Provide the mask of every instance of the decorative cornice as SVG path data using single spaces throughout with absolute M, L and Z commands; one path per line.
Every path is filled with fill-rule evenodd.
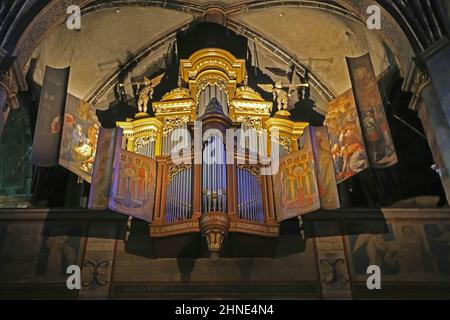
M 402 90 L 413 93 L 413 97 L 410 103 L 409 108 L 412 110 L 417 110 L 417 108 L 421 99 L 421 95 L 423 90 L 431 83 L 431 79 L 428 73 L 421 68 L 418 67 L 416 62 L 411 64 L 411 67 L 407 79 L 404 83 Z

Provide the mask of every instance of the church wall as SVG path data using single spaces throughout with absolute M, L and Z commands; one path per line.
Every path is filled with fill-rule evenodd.
M 331 214 L 319 212 L 304 218 L 304 232 L 306 239 L 302 244 L 300 235 L 283 235 L 283 245 L 278 247 L 275 258 L 221 258 L 216 264 L 208 258 L 150 258 L 144 253 L 151 248 L 140 248 L 142 253 L 130 250 L 126 228 L 126 219 L 107 213 L 98 214 L 86 211 L 70 211 L 50 212 L 46 210 L 20 209 L 1 209 L 0 214 L 0 298 L 58 298 L 75 299 L 110 298 L 114 299 L 143 298 L 283 298 L 308 299 L 313 298 L 336 299 L 420 298 L 450 298 L 450 209 L 408 209 L 362 210 L 343 211 Z M 84 265 L 82 272 L 83 287 L 80 292 L 67 290 L 65 283 L 66 279 L 65 270 L 68 264 Z M 368 290 L 366 284 L 367 276 L 366 271 L 369 264 L 381 265 L 381 290 Z M 289 247 L 297 248 L 287 255 Z M 94 280 L 94 267 L 99 274 Z M 147 235 L 139 235 L 148 243 Z

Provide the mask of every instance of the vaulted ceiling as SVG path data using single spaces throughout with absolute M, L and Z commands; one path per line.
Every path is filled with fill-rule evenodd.
M 270 72 L 272 68 L 288 69 L 293 60 L 311 70 L 314 78 L 318 81 L 312 94 L 317 103 L 317 107 L 325 113 L 328 100 L 349 88 L 350 84 L 345 63 L 345 56 L 358 56 L 370 50 L 377 75 L 383 73 L 394 60 L 383 39 L 350 14 L 344 15 L 341 11 L 307 6 L 271 6 L 249 10 L 236 9 L 236 5 L 243 1 L 218 1 L 229 8 L 228 23 L 229 27 L 248 36 L 251 46 L 255 41 L 258 57 L 258 66 L 276 81 L 280 76 Z M 101 90 L 108 82 L 112 74 L 129 59 L 145 52 L 145 57 L 133 71 L 136 75 L 146 71 L 149 65 L 157 63 L 166 52 L 174 33 L 200 17 L 196 10 L 183 10 L 150 6 L 146 7 L 138 6 L 110 5 L 96 10 L 92 9 L 82 14 L 82 30 L 77 32 L 68 30 L 63 21 L 56 27 L 47 32 L 33 52 L 32 57 L 36 64 L 33 70 L 33 78 L 38 84 L 42 83 L 45 65 L 60 67 L 71 65 L 69 92 L 81 98 L 92 98 L 92 93 Z M 101 93 L 99 105 L 106 103 L 109 95 Z M 189 1 L 194 5 L 210 4 L 210 1 Z M 411 47 L 405 47 L 405 51 L 412 55 Z M 279 48 L 281 52 L 274 52 L 273 47 Z

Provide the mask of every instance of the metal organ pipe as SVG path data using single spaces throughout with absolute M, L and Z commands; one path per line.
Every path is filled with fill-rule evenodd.
M 225 156 L 226 156 L 224 143 L 221 137 L 217 135 L 212 135 L 207 139 L 203 153 L 204 162 L 202 171 L 203 173 L 202 183 L 203 207 L 203 212 L 217 211 L 226 212 L 226 165 Z M 211 150 L 215 150 L 212 153 Z
M 207 105 L 212 98 L 216 98 L 222 106 L 224 113 L 228 115 L 228 107 L 227 94 L 218 86 L 213 84 L 207 86 L 200 92 L 198 100 L 198 105 L 197 116 L 199 117 L 203 115 L 206 110 Z
M 191 179 L 192 173 L 192 167 L 188 167 L 175 174 L 172 179 L 169 183 L 167 190 L 166 215 L 166 222 L 172 222 L 180 220 L 191 219 L 191 207 L 192 209 L 191 197 L 192 193 L 191 188 L 192 183 Z
M 249 170 L 238 167 L 237 170 L 237 182 L 238 188 L 237 192 L 238 198 L 238 218 L 263 223 L 264 221 L 264 215 L 262 201 L 262 195 L 260 182 L 259 182 L 257 177 L 251 172 Z
M 191 218 L 192 199 L 191 196 L 192 194 L 191 189 L 192 185 L 191 176 L 192 166 L 184 168 L 173 175 L 167 187 L 166 210 L 166 222 L 168 223 Z M 170 155 L 172 148 L 180 142 L 180 140 L 172 141 L 173 130 L 163 135 L 163 155 Z M 183 142 L 187 141 L 190 137 L 186 129 L 181 135 L 181 138 Z M 187 124 L 185 123 L 178 127 L 187 129 Z M 153 155 L 154 153 L 154 147 L 153 149 Z

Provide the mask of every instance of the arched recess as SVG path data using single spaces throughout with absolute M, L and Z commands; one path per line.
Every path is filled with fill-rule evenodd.
M 273 6 L 288 7 L 303 7 L 323 10 L 341 15 L 358 22 L 363 23 L 367 18 L 366 10 L 368 5 L 376 4 L 376 1 L 364 0 L 309 1 L 261 1 L 243 1 L 227 5 L 222 2 L 218 2 L 224 9 L 225 13 L 231 18 L 240 12 L 248 12 L 254 10 L 263 10 Z M 24 68 L 33 51 L 45 34 L 58 25 L 65 21 L 67 4 L 63 1 L 52 1 L 39 12 L 25 30 L 15 46 L 14 53 L 18 58 L 18 63 L 20 67 Z M 151 6 L 191 13 L 194 19 L 202 15 L 209 6 L 187 1 L 155 1 L 131 0 L 127 1 L 85 0 L 79 0 L 70 2 L 81 6 L 85 14 L 114 7 L 127 6 Z M 375 31 L 391 49 L 396 58 L 403 76 L 407 73 L 413 52 L 410 44 L 396 21 L 387 11 L 383 9 L 383 30 Z M 332 92 L 326 92 L 325 88 L 321 88 L 320 79 L 312 80 L 319 91 L 327 100 L 334 96 Z M 231 23 L 230 28 L 237 27 L 236 24 Z M 300 68 L 301 63 L 297 63 Z
M 304 74 L 308 67 L 294 53 L 266 38 L 257 32 L 235 21 L 229 19 L 227 27 L 231 30 L 246 37 L 251 41 L 255 41 L 266 50 L 274 55 L 288 66 L 293 64 L 300 73 Z M 189 24 L 178 27 L 162 35 L 156 39 L 145 45 L 141 48 L 129 58 L 130 63 L 138 63 L 150 55 L 159 47 L 175 40 L 176 32 L 187 27 Z M 98 82 L 97 86 L 90 91 L 84 98 L 87 101 L 94 103 L 103 99 L 104 96 L 111 91 L 114 86 L 118 83 L 118 77 L 122 70 L 127 68 L 129 64 L 126 64 L 120 69 L 115 70 Z M 328 86 L 324 80 L 314 73 L 314 70 L 309 70 L 310 82 L 312 86 L 325 101 L 330 101 L 336 97 L 336 93 Z

